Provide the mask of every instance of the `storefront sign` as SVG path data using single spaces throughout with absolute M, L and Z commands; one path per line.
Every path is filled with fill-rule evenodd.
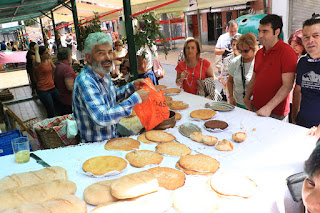
M 243 10 L 247 8 L 247 5 L 236 5 L 238 6 L 233 6 L 218 8 L 211 8 L 211 13 L 221 12 L 228 11 L 239 10 Z

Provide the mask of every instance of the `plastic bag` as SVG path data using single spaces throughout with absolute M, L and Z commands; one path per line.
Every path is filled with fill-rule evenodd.
M 155 87 L 149 78 L 146 78 L 145 81 L 146 81 L 146 85 L 141 89 L 144 89 L 150 91 L 150 94 L 148 99 L 145 103 L 137 104 L 134 108 L 136 114 L 140 120 L 141 124 L 144 126 L 147 131 L 151 130 L 163 121 L 168 119 L 170 114 L 167 104 L 165 100 L 164 94 L 162 90 L 158 91 L 157 91 Z
M 161 79 L 162 78 L 165 76 L 165 71 L 162 66 L 158 58 L 159 57 L 154 57 L 154 61 L 153 66 L 154 72 L 157 78 Z

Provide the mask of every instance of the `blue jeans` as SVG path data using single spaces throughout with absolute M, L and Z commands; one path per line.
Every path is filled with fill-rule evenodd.
M 60 94 L 57 89 L 58 88 L 54 88 L 46 91 L 41 91 L 37 90 L 37 93 L 40 100 L 45 107 L 45 108 L 47 112 L 47 118 L 51 118 L 55 116 L 55 105 L 59 104 Z

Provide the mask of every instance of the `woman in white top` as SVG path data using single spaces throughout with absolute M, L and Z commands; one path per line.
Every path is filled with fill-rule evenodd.
M 122 47 L 124 46 L 122 42 L 123 41 L 117 40 L 114 43 L 115 50 L 113 51 L 115 71 L 114 71 L 117 76 L 121 75 L 120 74 L 120 65 L 127 54 L 128 51 L 124 48 Z
M 227 98 L 229 103 L 236 106 L 246 109 L 243 99 L 249 82 L 253 74 L 254 60 L 255 55 L 258 49 L 257 41 L 255 35 L 251 33 L 248 33 L 243 35 L 238 39 L 237 43 L 237 47 L 238 51 L 241 55 L 234 58 L 229 65 L 228 69 L 229 73 L 229 77 L 227 83 L 228 96 Z

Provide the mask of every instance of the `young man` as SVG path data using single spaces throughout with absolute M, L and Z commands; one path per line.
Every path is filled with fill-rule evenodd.
M 260 20 L 260 24 L 258 30 L 260 43 L 264 46 L 256 54 L 255 59 L 254 72 L 247 88 L 247 92 L 245 96 L 244 101 L 246 108 L 252 111 L 256 111 L 257 115 L 261 116 L 272 117 L 281 120 L 287 121 L 290 108 L 289 93 L 292 89 L 296 70 L 297 59 L 294 51 L 289 45 L 284 43 L 279 37 L 281 33 L 283 24 L 280 16 L 272 14 L 269 14 Z
M 294 96 L 294 100 L 297 100 L 293 107 L 293 120 L 297 124 L 309 128 L 320 125 L 320 59 L 320 15 L 315 15 L 310 19 L 306 20 L 303 24 L 303 36 L 302 41 L 305 48 L 308 54 L 301 57 L 298 63 L 297 69 L 297 73 L 296 86 Z
M 101 32 L 89 34 L 86 40 L 84 50 L 87 64 L 82 70 L 76 79 L 74 84 L 72 96 L 72 106 L 75 120 L 76 120 L 81 138 L 83 142 L 93 142 L 107 140 L 118 137 L 117 128 L 117 124 L 121 118 L 126 117 L 130 115 L 134 106 L 139 103 L 145 102 L 149 96 L 149 91 L 140 89 L 145 84 L 144 80 L 139 79 L 119 88 L 116 87 L 111 80 L 110 73 L 112 69 L 113 59 L 113 55 L 112 40 L 105 34 Z

